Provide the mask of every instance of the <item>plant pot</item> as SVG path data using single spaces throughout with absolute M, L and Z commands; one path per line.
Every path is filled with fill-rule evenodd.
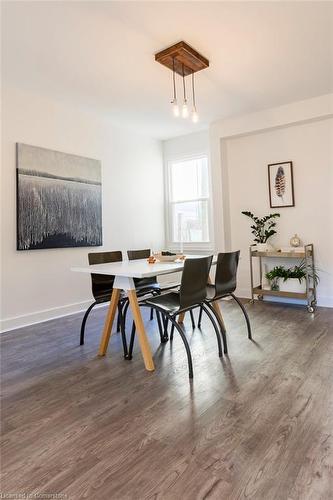
M 262 252 L 270 250 L 269 249 L 268 244 L 266 243 L 257 243 L 256 245 L 256 249 L 258 252 Z
M 298 279 L 296 278 L 290 278 L 285 281 L 281 278 L 279 278 L 279 290 L 283 292 L 301 293 L 305 293 L 306 291 L 306 283 L 304 279 L 300 283 Z

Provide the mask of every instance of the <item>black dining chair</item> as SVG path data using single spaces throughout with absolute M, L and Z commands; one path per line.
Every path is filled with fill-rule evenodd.
M 180 283 L 174 283 L 162 285 L 163 284 L 158 283 L 156 275 L 155 277 L 143 278 L 134 278 L 134 282 L 137 292 L 137 294 L 140 298 L 146 294 L 158 295 L 166 291 L 180 287 Z M 151 249 L 140 249 L 138 250 L 127 250 L 128 260 L 148 259 L 151 254 Z M 164 343 L 168 341 L 168 337 L 166 319 L 158 313 L 156 316 L 161 339 L 161 342 Z M 126 325 L 126 318 L 129 304 L 126 304 L 123 311 L 123 325 Z M 150 310 L 150 320 L 153 320 L 153 309 Z M 132 328 L 132 332 L 135 327 L 133 321 Z M 132 359 L 129 354 L 126 359 Z M 162 320 L 163 322 L 163 328 L 162 325 Z M 194 320 L 193 318 L 192 325 Z
M 148 278 L 134 278 L 134 282 L 136 289 L 138 289 L 142 292 L 147 291 L 147 293 L 160 293 L 160 287 L 157 281 L 157 277 L 152 277 Z M 128 260 L 148 259 L 152 253 L 150 249 L 141 249 L 139 250 L 127 250 Z M 151 309 L 150 318 L 152 321 L 153 317 L 153 309 Z
M 113 290 L 114 281 L 115 277 L 111 275 L 96 274 L 92 273 L 91 275 L 92 293 L 95 300 L 88 308 L 84 315 L 81 326 L 80 335 L 80 345 L 84 345 L 85 328 L 87 319 L 89 314 L 95 305 L 110 301 Z M 122 251 L 108 251 L 106 252 L 94 252 L 88 254 L 88 261 L 90 265 L 109 263 L 122 261 Z M 128 300 L 126 296 L 122 295 L 118 304 L 118 310 L 117 331 L 121 331 L 123 344 L 124 354 L 127 354 L 127 349 L 126 338 L 121 328 L 122 309 Z
M 181 313 L 193 310 L 201 305 L 207 313 L 213 323 L 217 339 L 219 356 L 222 357 L 222 347 L 220 333 L 213 316 L 203 303 L 206 297 L 206 287 L 212 260 L 212 256 L 199 258 L 187 259 L 184 263 L 184 267 L 180 286 L 179 290 L 156 296 L 145 300 L 144 304 L 155 309 L 164 315 L 171 323 L 179 333 L 185 346 L 188 361 L 189 377 L 193 379 L 193 368 L 191 352 L 182 326 L 176 321 L 176 317 Z M 132 331 L 129 348 L 129 355 L 132 354 L 135 332 L 135 327 Z
M 136 278 L 134 281 L 136 287 L 147 287 L 148 290 L 150 286 L 153 287 L 153 290 L 158 293 L 164 292 L 168 290 L 172 290 L 179 287 L 181 283 L 175 283 L 164 285 L 158 282 L 156 276 L 152 278 Z M 127 250 L 128 260 L 141 259 L 148 259 L 151 252 L 149 248 L 143 250 Z M 190 311 L 191 320 L 193 330 L 195 327 L 195 323 L 193 313 L 194 312 Z M 150 319 L 153 319 L 153 309 L 151 309 L 150 315 Z M 165 325 L 165 329 L 167 329 L 167 325 Z
M 205 304 L 213 311 L 211 304 L 215 301 L 230 296 L 237 302 L 243 313 L 247 324 L 248 338 L 252 341 L 252 335 L 250 321 L 246 310 L 243 304 L 233 293 L 236 289 L 237 285 L 237 273 L 240 251 L 233 251 L 235 252 L 221 253 L 218 254 L 217 259 L 215 282 L 214 284 L 208 284 L 207 288 Z M 219 325 L 221 329 L 221 333 L 225 335 L 225 329 L 218 316 L 215 314 L 216 319 L 219 321 Z M 202 313 L 204 309 L 201 306 L 198 321 L 198 326 L 201 326 Z
M 144 278 L 135 278 L 134 281 L 136 287 L 141 291 L 148 290 L 148 291 L 161 293 L 161 292 L 173 289 L 180 286 L 180 283 L 167 283 L 163 285 L 157 281 L 157 277 L 155 275 L 154 277 Z M 127 250 L 128 260 L 147 259 L 151 256 L 151 249 L 145 249 L 141 250 Z

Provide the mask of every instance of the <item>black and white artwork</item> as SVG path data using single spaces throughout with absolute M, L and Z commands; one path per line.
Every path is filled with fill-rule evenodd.
M 100 161 L 24 144 L 18 142 L 17 147 L 17 250 L 24 250 L 71 247 L 102 246 L 102 202 L 101 165 Z
M 270 164 L 268 166 L 268 175 L 269 189 L 270 207 L 273 208 L 291 207 L 295 206 L 294 197 L 293 170 L 292 161 L 285 162 Z

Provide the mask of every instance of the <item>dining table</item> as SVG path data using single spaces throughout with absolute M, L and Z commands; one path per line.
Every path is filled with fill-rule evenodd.
M 107 275 L 114 276 L 113 289 L 104 324 L 99 347 L 98 355 L 103 356 L 106 354 L 118 305 L 122 290 L 127 294 L 138 336 L 140 347 L 146 370 L 151 371 L 155 370 L 151 349 L 144 325 L 143 319 L 141 313 L 134 280 L 136 278 L 148 278 L 180 272 L 182 272 L 186 258 L 200 258 L 204 255 L 189 255 L 184 258 L 171 262 L 157 261 L 153 263 L 149 263 L 147 259 L 127 260 L 116 262 L 82 266 L 76 267 L 71 267 L 71 271 L 83 273 Z M 214 302 L 213 306 L 224 326 L 222 315 L 217 302 Z M 184 313 L 181 313 L 178 318 L 179 323 L 184 322 Z M 217 257 L 213 255 L 212 265 L 216 265 Z

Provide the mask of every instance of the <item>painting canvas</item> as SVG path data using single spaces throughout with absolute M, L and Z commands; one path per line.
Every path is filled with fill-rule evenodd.
M 102 201 L 101 168 L 100 161 L 24 144 L 17 143 L 17 250 L 28 250 L 54 248 L 96 246 L 102 245 Z
M 270 196 L 270 207 L 274 208 L 291 207 L 295 206 L 294 197 L 293 172 L 292 162 L 290 160 L 289 162 L 285 162 L 270 164 L 268 166 L 269 198 Z

